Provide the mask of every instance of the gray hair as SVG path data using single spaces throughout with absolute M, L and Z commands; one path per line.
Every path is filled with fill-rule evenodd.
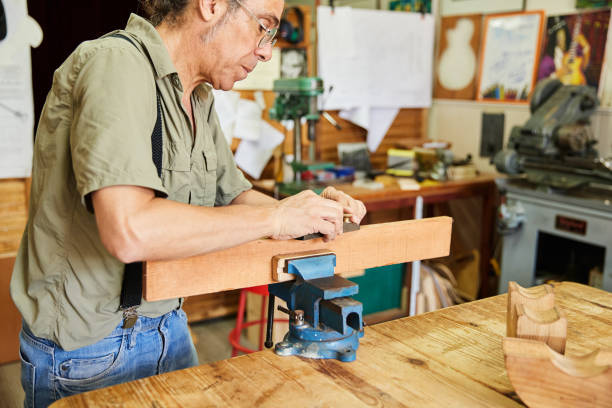
M 154 26 L 158 26 L 163 21 L 171 25 L 177 23 L 188 7 L 189 4 L 193 2 L 193 0 L 139 0 L 140 5 L 147 15 L 148 18 Z M 227 0 L 228 6 L 227 15 L 231 14 L 240 7 L 239 3 L 235 0 Z

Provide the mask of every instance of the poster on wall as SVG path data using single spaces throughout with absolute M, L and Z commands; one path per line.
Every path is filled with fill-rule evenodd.
M 587 85 L 598 88 L 600 80 L 604 58 L 610 15 L 610 9 L 606 10 L 576 14 L 549 17 L 547 23 L 542 49 L 538 72 L 538 80 L 549 78 L 557 78 L 563 83 L 569 85 Z
M 576 0 L 576 8 L 593 8 L 612 7 L 612 0 Z
M 540 11 L 531 11 L 522 13 L 491 15 L 485 17 L 483 28 L 483 42 L 477 99 L 502 102 L 527 103 L 528 98 L 535 84 L 537 63 L 539 56 L 542 29 L 544 21 L 544 13 Z
M 434 86 L 434 98 L 462 99 L 475 99 L 476 93 L 476 77 L 478 69 L 478 61 L 481 32 L 482 15 L 468 15 L 464 16 L 443 17 L 441 21 L 441 31 L 438 56 L 436 63 L 436 80 Z
M 432 9 L 431 0 L 390 0 L 389 3 L 389 10 L 394 11 L 419 12 L 427 13 L 431 13 Z

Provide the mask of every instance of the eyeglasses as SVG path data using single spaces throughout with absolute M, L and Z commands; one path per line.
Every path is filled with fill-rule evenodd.
M 265 48 L 269 43 L 272 48 L 278 39 L 274 38 L 279 28 L 273 27 L 275 28 L 269 28 L 264 25 L 256 15 L 239 0 L 236 0 L 237 3 L 246 10 L 251 17 L 257 22 L 264 31 L 264 36 L 260 40 L 258 44 L 258 48 Z

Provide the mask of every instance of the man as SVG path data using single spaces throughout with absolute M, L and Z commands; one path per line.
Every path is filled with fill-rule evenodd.
M 324 192 L 326 199 L 307 191 L 279 202 L 254 191 L 235 165 L 219 126 L 208 84 L 217 89 L 231 89 L 235 81 L 245 78 L 259 61 L 268 61 L 283 6 L 283 0 L 148 0 L 143 2 L 154 24 L 132 14 L 125 31 L 81 44 L 57 71 L 40 120 L 35 147 L 30 214 L 12 277 L 11 294 L 24 319 L 21 335 L 22 382 L 26 395 L 25 406 L 44 406 L 61 397 L 198 364 L 179 299 L 142 303 L 135 309 L 138 317 L 132 327 L 119 304 L 125 264 L 146 260 L 176 259 L 218 250 L 263 237 L 289 239 L 318 231 L 331 240 L 342 231 L 343 213 L 351 213 L 353 222 L 360 222 L 366 211 L 363 204 L 331 188 Z M 163 153 L 159 173 L 154 162 L 151 136 L 156 126 L 158 108 L 162 114 Z

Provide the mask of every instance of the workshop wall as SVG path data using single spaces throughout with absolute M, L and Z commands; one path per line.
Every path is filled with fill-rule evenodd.
M 488 158 L 479 157 L 481 139 L 482 119 L 483 113 L 501 113 L 505 115 L 504 128 L 504 147 L 508 140 L 512 127 L 522 125 L 530 118 L 529 105 L 521 105 L 445 99 L 434 99 L 429 115 L 428 128 L 428 138 L 433 139 L 438 139 L 451 142 L 454 154 L 458 157 L 464 157 L 470 152 L 478 169 L 485 172 L 495 172 L 495 167 L 491 165 Z M 600 107 L 592 117 L 592 121 L 594 133 L 599 142 L 596 146 L 602 156 L 612 155 L 612 135 L 607 131 L 612 125 L 612 108 Z M 525 0 L 526 10 L 544 10 L 547 16 L 576 13 L 575 0 Z M 606 55 L 612 55 L 612 41 L 608 41 Z M 612 64 L 606 64 L 609 71 Z
M 529 105 L 516 105 L 470 101 L 444 100 L 439 99 L 434 101 L 429 113 L 428 133 L 429 139 L 438 139 L 451 142 L 453 152 L 456 157 L 465 157 L 468 153 L 472 154 L 475 164 L 480 171 L 487 172 L 495 172 L 495 167 L 489 163 L 489 158 L 478 157 L 480 149 L 482 118 L 483 113 L 501 113 L 505 114 L 504 129 L 504 147 L 508 140 L 512 127 L 522 125 L 530 118 Z M 612 108 L 600 108 L 592 117 L 593 131 L 599 142 L 597 146 L 601 156 L 612 156 L 612 135 L 608 130 L 612 128 Z

